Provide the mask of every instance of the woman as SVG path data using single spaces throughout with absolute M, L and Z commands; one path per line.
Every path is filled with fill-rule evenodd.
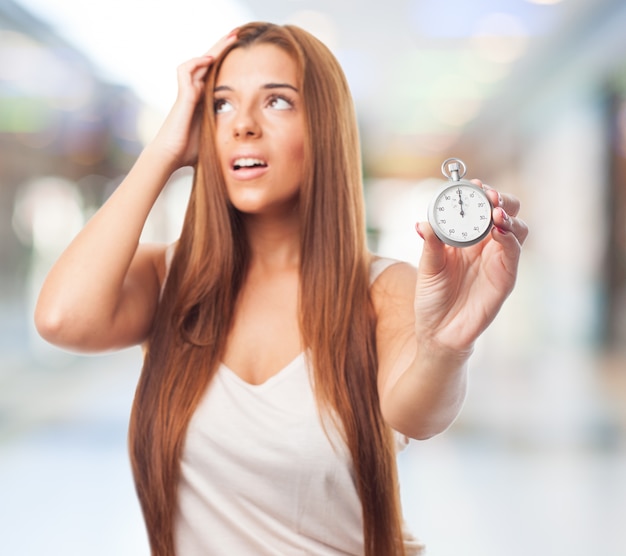
M 403 532 L 394 459 L 400 438 L 425 439 L 446 429 L 458 413 L 465 394 L 466 363 L 476 339 L 491 322 L 513 286 L 526 227 L 517 217 L 519 202 L 490 189 L 495 227 L 490 239 L 462 251 L 441 244 L 427 223 L 416 225 L 425 245 L 419 268 L 371 256 L 366 245 L 358 140 L 353 106 L 344 76 L 334 57 L 319 41 L 297 27 L 254 23 L 235 30 L 204 55 L 178 67 L 179 96 L 159 132 L 139 157 L 126 179 L 61 256 L 44 283 L 36 311 L 36 325 L 46 340 L 72 350 L 101 351 L 143 343 L 145 360 L 133 408 L 130 437 L 133 471 L 154 555 L 363 554 L 369 556 L 418 554 L 421 546 Z M 150 209 L 173 171 L 188 164 L 196 166 L 194 184 L 180 239 L 174 246 L 139 245 L 140 234 Z

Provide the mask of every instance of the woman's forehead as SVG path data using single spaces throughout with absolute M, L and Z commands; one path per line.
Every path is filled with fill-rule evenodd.
M 297 65 L 294 59 L 285 49 L 270 43 L 260 43 L 248 46 L 235 48 L 227 54 L 220 67 L 216 82 L 216 86 L 241 84 L 267 80 L 280 82 L 285 81 L 295 86 L 299 80 L 299 74 Z

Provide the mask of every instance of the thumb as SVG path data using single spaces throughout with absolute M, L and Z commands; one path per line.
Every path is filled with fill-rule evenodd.
M 418 222 L 415 226 L 416 231 L 420 237 L 424 240 L 424 245 L 420 261 L 420 265 L 426 272 L 433 273 L 438 273 L 445 264 L 445 245 L 436 235 L 428 222 Z

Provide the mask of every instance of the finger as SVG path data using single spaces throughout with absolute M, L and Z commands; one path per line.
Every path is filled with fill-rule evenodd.
M 178 67 L 178 73 L 179 87 L 183 87 L 188 84 L 195 86 L 201 86 L 210 66 L 219 55 L 231 44 L 237 40 L 238 29 L 235 29 L 227 35 L 223 37 L 202 56 L 195 57 L 185 62 Z
M 201 84 L 207 73 L 209 68 L 220 54 L 231 44 L 237 40 L 237 29 L 223 37 L 202 56 L 193 58 L 184 63 L 179 66 L 179 80 L 183 82 L 190 77 L 193 84 Z
M 510 234 L 514 236 L 518 242 L 520 246 L 524 243 L 528 234 L 528 228 L 523 220 L 511 216 L 501 207 L 496 207 L 493 212 L 493 221 L 495 229 L 500 236 Z
M 190 78 L 203 78 L 211 64 L 213 63 L 214 59 L 212 56 L 206 55 L 205 56 L 195 57 L 178 66 L 178 73 L 179 81 L 186 81 Z
M 415 226 L 416 231 L 420 237 L 424 240 L 424 245 L 420 261 L 420 266 L 424 265 L 424 268 L 434 273 L 438 272 L 445 264 L 445 245 L 436 235 L 428 222 L 418 222 Z
M 226 35 L 216 42 L 205 54 L 205 56 L 212 56 L 215 58 L 217 58 L 225 48 L 236 41 L 238 37 L 238 28 L 236 28 L 227 35 Z
M 519 212 L 521 204 L 519 200 L 516 196 L 510 194 L 502 193 L 498 193 L 499 205 L 502 208 L 511 216 L 516 216 Z
M 237 35 L 236 30 L 222 38 L 206 52 L 201 56 L 194 57 L 181 64 L 178 69 L 184 73 L 192 73 L 199 69 L 204 69 L 205 71 L 226 47 L 237 40 Z
M 475 179 L 470 180 L 485 191 L 494 207 L 502 207 L 511 216 L 516 216 L 519 212 L 521 204 L 518 198 L 513 195 L 499 192 L 490 186 L 481 182 L 481 180 Z

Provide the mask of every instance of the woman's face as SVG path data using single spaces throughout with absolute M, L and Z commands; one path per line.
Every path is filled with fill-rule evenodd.
M 225 58 L 217 77 L 214 94 L 218 153 L 230 200 L 237 209 L 245 213 L 274 215 L 293 214 L 304 175 L 304 154 L 305 136 L 304 113 L 296 63 L 282 48 L 269 44 L 260 44 L 245 48 L 236 48 Z

